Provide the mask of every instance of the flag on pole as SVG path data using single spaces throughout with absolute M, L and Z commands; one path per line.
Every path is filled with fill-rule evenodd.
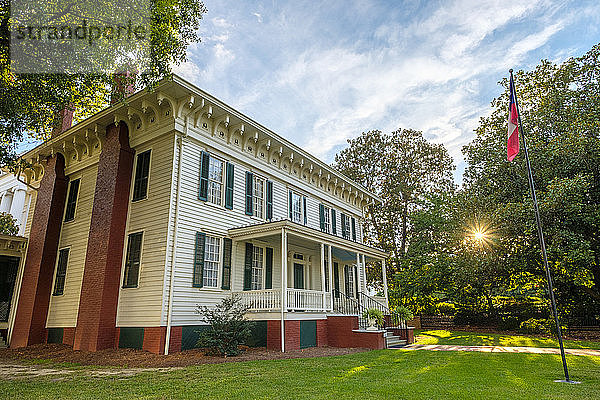
M 508 125 L 507 154 L 508 161 L 512 161 L 516 156 L 519 152 L 519 138 L 518 119 L 518 115 L 516 103 L 516 93 L 513 78 L 511 73 L 509 89 L 510 95 L 509 112 Z

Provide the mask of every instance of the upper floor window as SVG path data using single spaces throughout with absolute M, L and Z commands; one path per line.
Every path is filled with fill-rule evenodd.
M 265 190 L 265 181 L 261 178 L 254 175 L 253 190 L 252 197 L 253 195 L 253 215 L 258 218 L 263 219 L 264 217 L 264 206 L 265 200 L 264 202 Z
M 332 232 L 331 216 L 332 216 L 330 208 L 325 206 L 322 204 L 320 204 L 319 211 L 320 223 L 320 227 L 323 232 L 330 233 Z
M 66 206 L 64 221 L 66 222 L 74 220 L 77 200 L 78 196 L 78 192 L 80 184 L 80 178 L 75 180 L 71 181 L 69 187 L 69 191 L 67 199 Z
M 342 236 L 346 239 L 350 239 L 351 230 L 350 227 L 350 218 L 347 214 L 341 213 L 341 214 Z
M 207 201 L 220 206 L 222 202 L 224 167 L 224 163 L 220 160 L 211 156 L 210 157 L 209 165 L 208 182 Z
M 205 239 L 204 264 L 203 279 L 203 286 L 214 288 L 218 287 L 218 277 L 220 261 L 220 238 L 210 236 L 206 236 Z
M 151 151 L 149 150 L 144 152 L 137 155 L 137 159 L 136 163 L 134 183 L 133 194 L 132 200 L 135 201 L 145 199 L 147 195 L 150 160 Z
M 305 197 L 295 192 L 291 191 L 289 193 L 289 217 L 292 222 L 307 224 L 307 201 Z

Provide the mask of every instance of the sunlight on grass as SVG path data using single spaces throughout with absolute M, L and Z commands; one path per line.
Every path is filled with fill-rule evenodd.
M 349 370 L 343 375 L 339 377 L 338 378 L 338 379 L 342 379 L 350 377 L 366 371 L 370 368 L 365 365 L 361 365 L 361 366 L 356 367 Z

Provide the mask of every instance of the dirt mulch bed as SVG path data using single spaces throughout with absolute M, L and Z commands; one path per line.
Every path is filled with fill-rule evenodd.
M 237 357 L 217 357 L 205 355 L 201 349 L 195 349 L 167 355 L 167 356 L 154 354 L 146 351 L 130 349 L 110 349 L 94 352 L 74 351 L 70 346 L 59 344 L 44 344 L 15 349 L 0 349 L 0 362 L 22 362 L 26 360 L 49 360 L 56 363 L 73 363 L 81 365 L 114 366 L 131 368 L 142 367 L 150 368 L 167 367 L 182 367 L 200 364 L 208 364 L 244 361 L 280 359 L 305 358 L 344 355 L 367 351 L 369 349 L 353 348 L 316 347 L 299 350 L 294 350 L 284 352 L 267 350 L 263 348 L 249 348 Z

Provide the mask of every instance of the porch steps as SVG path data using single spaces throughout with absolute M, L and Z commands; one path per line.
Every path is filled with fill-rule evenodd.
M 398 336 L 393 335 L 390 331 L 386 331 L 384 335 L 386 342 L 386 348 L 400 348 L 406 345 L 407 341 L 402 339 Z

